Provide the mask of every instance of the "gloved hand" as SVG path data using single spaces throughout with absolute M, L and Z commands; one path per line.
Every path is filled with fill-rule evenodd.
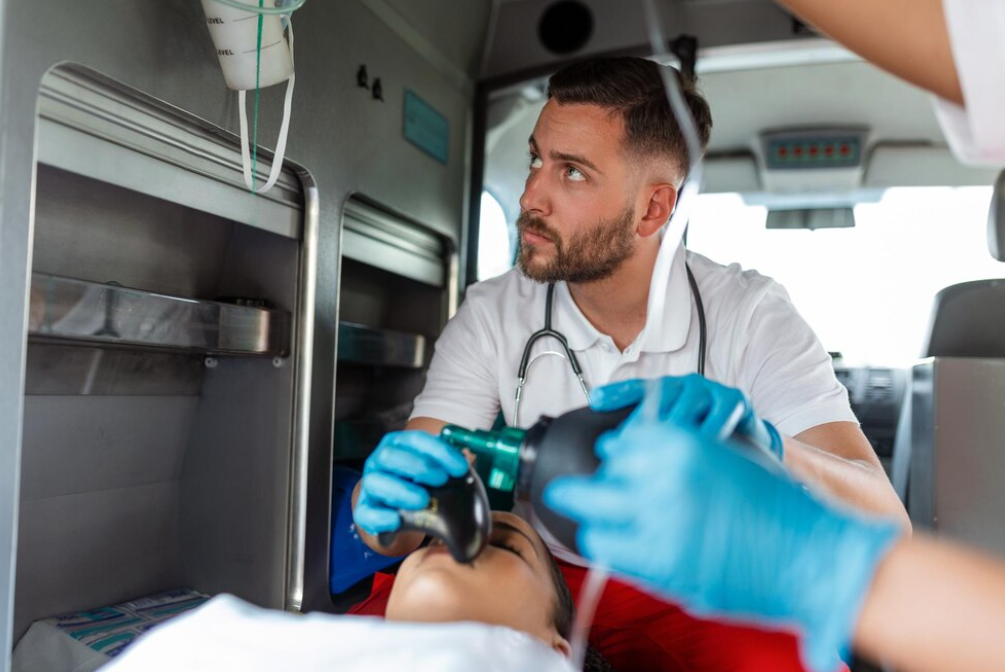
M 397 531 L 401 524 L 399 509 L 422 510 L 429 502 L 429 492 L 422 486 L 442 486 L 451 477 L 463 476 L 468 470 L 468 463 L 461 452 L 440 439 L 426 432 L 413 430 L 388 433 L 367 460 L 364 467 L 359 496 L 353 514 L 355 523 L 371 535 Z
M 898 526 L 879 519 L 868 519 L 826 506 L 783 472 L 758 463 L 745 452 L 693 430 L 645 420 L 597 442 L 602 465 L 593 476 L 556 478 L 543 493 L 548 507 L 580 523 L 577 540 L 580 552 L 593 562 L 636 580 L 652 591 L 681 604 L 696 615 L 744 620 L 768 626 L 800 628 L 802 660 L 814 672 L 831 672 L 845 652 L 875 568 L 900 532 Z
M 722 385 L 696 373 L 681 377 L 668 376 L 655 380 L 634 379 L 615 383 L 592 390 L 590 397 L 591 407 L 598 411 L 612 411 L 641 401 L 654 384 L 660 396 L 659 418 L 666 422 L 687 427 L 695 427 L 705 436 L 721 440 L 732 439 L 749 442 L 767 451 L 782 461 L 784 456 L 784 444 L 780 434 L 772 424 L 757 417 L 749 400 L 740 390 Z M 639 415 L 639 410 L 626 422 L 633 422 Z

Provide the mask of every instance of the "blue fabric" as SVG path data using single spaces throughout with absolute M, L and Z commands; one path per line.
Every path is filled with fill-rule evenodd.
M 334 469 L 333 484 L 330 566 L 329 586 L 332 593 L 339 594 L 363 579 L 399 561 L 401 557 L 387 556 L 373 551 L 362 541 L 355 527 L 351 503 L 352 493 L 361 476 L 360 472 L 337 465 Z

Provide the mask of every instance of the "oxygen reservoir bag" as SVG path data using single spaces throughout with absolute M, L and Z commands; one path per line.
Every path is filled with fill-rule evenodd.
M 287 142 L 295 80 L 292 12 L 304 4 L 304 0 L 297 0 L 293 3 L 273 0 L 202 0 L 209 30 L 216 49 L 227 86 L 238 93 L 243 172 L 246 186 L 254 193 L 265 193 L 275 184 L 281 171 Z M 287 81 L 283 118 L 268 179 L 261 188 L 256 188 L 257 156 L 258 105 L 260 90 Z M 247 109 L 247 91 L 254 91 L 254 120 L 250 139 Z

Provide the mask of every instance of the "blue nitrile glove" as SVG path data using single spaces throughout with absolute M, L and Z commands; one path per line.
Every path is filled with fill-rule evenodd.
M 778 628 L 798 627 L 803 636 L 800 645 L 804 663 L 814 672 L 831 672 L 845 653 L 875 568 L 900 533 L 896 524 L 830 508 L 781 471 L 758 463 L 741 449 L 710 438 L 697 431 L 646 420 L 604 437 L 597 444 L 602 465 L 592 477 L 562 477 L 552 482 L 543 494 L 546 505 L 580 523 L 577 540 L 580 552 L 591 561 L 634 579 L 651 591 L 679 603 L 696 615 L 741 620 Z
M 367 460 L 364 467 L 359 496 L 353 514 L 354 522 L 372 535 L 397 531 L 401 524 L 399 509 L 422 509 L 429 503 L 429 493 L 424 486 L 442 486 L 451 476 L 458 477 L 468 473 L 468 463 L 460 451 L 437 437 L 422 431 L 411 430 L 387 434 Z
M 681 377 L 668 376 L 655 380 L 634 379 L 610 384 L 593 390 L 590 395 L 591 407 L 599 411 L 611 411 L 640 402 L 653 384 L 659 386 L 660 399 L 659 418 L 664 421 L 686 427 L 696 427 L 706 436 L 722 440 L 733 438 L 749 442 L 768 451 L 782 462 L 784 455 L 784 444 L 780 434 L 772 424 L 757 417 L 749 400 L 740 390 L 722 385 L 696 373 Z

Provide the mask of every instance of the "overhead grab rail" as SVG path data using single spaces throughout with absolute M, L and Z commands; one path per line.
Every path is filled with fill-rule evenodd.
M 290 348 L 291 321 L 288 312 L 269 309 L 256 301 L 238 300 L 234 302 L 206 301 L 165 295 L 147 291 L 33 272 L 32 277 L 28 335 L 33 339 L 83 344 L 160 349 L 222 355 L 287 356 Z

